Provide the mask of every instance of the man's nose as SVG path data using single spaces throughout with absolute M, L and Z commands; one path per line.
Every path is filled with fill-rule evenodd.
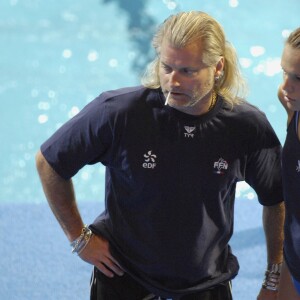
M 171 74 L 170 72 L 170 76 L 169 81 L 170 87 L 176 87 L 180 86 L 180 80 L 178 72 L 174 71 L 173 70 Z

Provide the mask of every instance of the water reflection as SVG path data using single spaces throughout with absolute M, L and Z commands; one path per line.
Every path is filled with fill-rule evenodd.
M 0 120 L 2 141 L 1 150 L 2 163 L 0 169 L 0 183 L 3 187 L 0 191 L 0 201 L 41 202 L 45 200 L 39 184 L 34 165 L 34 155 L 41 143 L 67 120 L 76 114 L 87 103 L 97 96 L 101 91 L 139 83 L 139 78 L 147 63 L 152 59 L 154 54 L 151 45 L 152 34 L 156 26 L 172 13 L 182 10 L 204 10 L 216 17 L 224 27 L 229 40 L 236 46 L 241 65 L 250 85 L 249 101 L 258 106 L 265 111 L 275 129 L 282 140 L 285 134 L 284 112 L 276 101 L 276 88 L 281 79 L 280 57 L 283 41 L 290 31 L 298 25 L 298 14 L 300 4 L 299 0 L 291 0 L 287 3 L 275 0 L 270 11 L 270 4 L 255 0 L 250 2 L 233 0 L 226 1 L 210 0 L 194 1 L 176 0 L 157 0 L 153 1 L 139 0 L 92 0 L 87 3 L 79 0 L 67 0 L 55 3 L 38 0 L 9 0 L 0 2 L 0 44 L 1 48 L 0 69 L 0 94 L 2 107 Z M 103 199 L 103 191 L 100 183 L 104 178 L 104 169 L 100 166 L 96 168 L 85 168 L 75 179 L 80 201 Z M 237 190 L 237 196 L 249 198 L 254 194 L 244 187 Z M 255 14 L 249 14 L 254 8 Z

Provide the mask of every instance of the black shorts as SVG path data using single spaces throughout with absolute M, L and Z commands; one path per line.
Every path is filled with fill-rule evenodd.
M 113 278 L 109 278 L 100 272 L 98 269 L 94 268 L 91 280 L 91 287 L 90 300 L 150 300 L 159 299 L 163 300 L 169 298 L 163 298 L 152 294 L 142 286 L 126 273 L 122 276 L 115 275 Z M 227 282 L 226 284 L 221 284 L 214 287 L 208 290 L 199 292 L 178 298 L 176 300 L 232 300 L 231 287 L 231 282 Z M 175 300 L 175 298 L 170 299 L 171 300 Z

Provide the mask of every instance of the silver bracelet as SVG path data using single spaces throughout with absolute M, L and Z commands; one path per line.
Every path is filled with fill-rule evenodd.
M 262 286 L 262 288 L 273 291 L 278 291 L 278 288 L 280 277 L 282 265 L 282 263 L 278 263 L 280 264 L 269 264 L 265 273 L 265 277 Z
M 91 237 L 93 233 L 92 232 L 86 224 L 82 229 L 82 231 L 79 237 L 73 241 L 70 245 L 72 248 L 72 253 L 77 253 L 78 255 L 82 252 L 89 242 Z

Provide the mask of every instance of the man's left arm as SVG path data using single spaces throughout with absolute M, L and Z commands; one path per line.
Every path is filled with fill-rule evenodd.
M 266 277 L 263 285 L 257 298 L 257 300 L 273 300 L 277 299 L 278 290 L 277 278 L 279 284 L 279 279 L 280 267 L 283 260 L 283 250 L 284 228 L 285 207 L 284 202 L 279 203 L 279 204 L 271 206 L 264 206 L 263 211 L 263 225 L 266 239 L 267 255 L 267 264 Z M 279 266 L 279 272 L 276 271 Z M 273 286 L 274 281 L 275 285 Z

